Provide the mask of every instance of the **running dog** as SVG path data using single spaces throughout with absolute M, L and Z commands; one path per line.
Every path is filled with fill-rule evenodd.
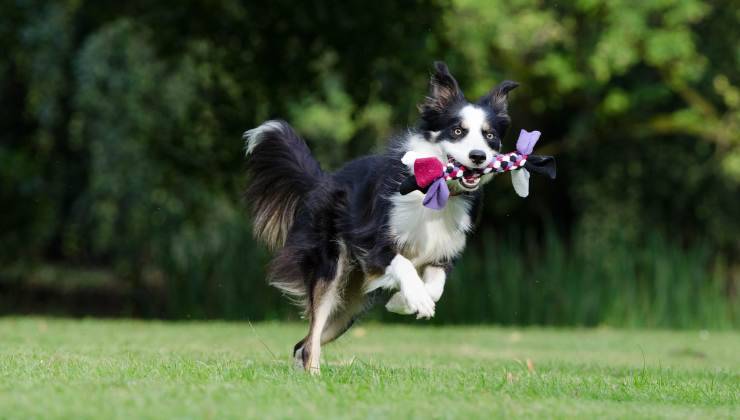
M 434 156 L 445 162 L 453 159 L 468 168 L 485 168 L 499 152 L 510 122 L 507 109 L 508 93 L 519 84 L 506 80 L 475 102 L 468 102 L 445 63 L 435 62 L 428 95 L 419 106 L 420 118 L 417 126 L 392 139 L 385 153 L 357 158 L 333 173 L 323 171 L 300 136 L 284 121 L 270 120 L 244 134 L 249 180 L 246 196 L 252 211 L 255 236 L 276 252 L 268 270 L 269 283 L 296 298 L 303 306 L 310 324 L 308 334 L 295 345 L 293 354 L 297 364 L 310 372 L 319 372 L 321 346 L 334 340 L 347 330 L 381 290 L 397 291 L 385 306 L 389 310 L 428 319 L 434 316 L 436 303 L 441 297 L 447 275 L 465 247 L 466 239 L 480 210 L 481 186 L 492 179 L 492 174 L 464 176 L 451 187 L 449 202 L 441 211 L 422 206 L 423 194 L 418 190 L 406 195 L 399 194 L 399 185 L 413 170 L 401 160 L 409 152 L 418 156 Z

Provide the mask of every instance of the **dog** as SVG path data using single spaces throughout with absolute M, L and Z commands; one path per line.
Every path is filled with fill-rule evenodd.
M 324 172 L 300 136 L 283 120 L 270 120 L 244 134 L 249 184 L 245 194 L 252 210 L 254 235 L 276 253 L 268 268 L 269 283 L 297 299 L 304 308 L 310 325 L 307 335 L 294 346 L 293 355 L 296 365 L 310 372 L 319 372 L 321 347 L 341 336 L 370 305 L 381 290 L 396 291 L 385 306 L 388 310 L 428 319 L 434 316 L 436 303 L 442 295 L 446 278 L 463 249 L 481 207 L 481 187 L 492 178 L 492 174 L 463 176 L 450 187 L 450 200 L 442 210 L 422 207 L 423 194 L 418 191 L 405 195 L 398 194 L 399 185 L 413 170 L 403 156 L 435 156 L 443 162 L 453 159 L 469 168 L 485 168 L 499 152 L 511 120 L 507 111 L 509 92 L 518 86 L 516 82 L 504 81 L 473 103 L 468 101 L 445 63 L 435 61 L 427 96 L 419 106 L 420 116 L 418 126 L 393 138 L 384 153 L 362 157 L 351 161 L 334 173 Z

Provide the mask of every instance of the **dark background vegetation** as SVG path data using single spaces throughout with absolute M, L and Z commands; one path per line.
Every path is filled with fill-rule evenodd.
M 581 1 L 314 1 L 163 1 L 11 0 L 0 3 L 0 213 L 0 312 L 185 318 L 268 319 L 297 317 L 297 311 L 263 281 L 268 253 L 252 239 L 242 191 L 245 184 L 242 132 L 271 117 L 286 118 L 303 134 L 325 168 L 335 168 L 352 157 L 381 149 L 390 134 L 414 123 L 433 59 L 445 59 L 470 98 L 479 96 L 505 77 L 522 83 L 511 95 L 512 134 L 522 128 L 542 130 L 539 152 L 558 156 L 559 178 L 553 183 L 537 177 L 530 198 L 517 198 L 506 175 L 486 187 L 485 214 L 443 296 L 434 322 L 731 328 L 739 325 L 740 227 L 740 7 L 738 0 Z M 400 319 L 376 309 L 373 316 Z M 511 150 L 514 136 L 510 133 L 504 149 Z

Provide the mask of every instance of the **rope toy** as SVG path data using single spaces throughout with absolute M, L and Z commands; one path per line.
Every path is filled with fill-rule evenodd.
M 436 157 L 416 157 L 415 152 L 407 152 L 402 159 L 403 163 L 413 168 L 413 174 L 407 177 L 399 186 L 399 191 L 403 196 L 417 189 L 426 194 L 423 201 L 423 206 L 437 210 L 444 208 L 450 195 L 449 184 L 456 182 L 461 182 L 469 184 L 477 184 L 477 179 L 486 174 L 497 174 L 505 172 L 512 172 L 512 183 L 517 194 L 523 197 L 528 196 L 530 171 L 542 174 L 554 179 L 556 175 L 556 167 L 554 157 L 550 156 L 533 155 L 532 151 L 541 134 L 538 130 L 529 132 L 522 129 L 516 144 L 516 151 L 496 155 L 491 163 L 483 168 L 468 168 L 449 156 L 446 166 Z

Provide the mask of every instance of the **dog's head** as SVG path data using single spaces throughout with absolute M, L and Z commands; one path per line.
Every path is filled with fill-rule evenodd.
M 504 81 L 475 102 L 468 102 L 445 63 L 435 62 L 428 95 L 423 103 L 419 105 L 421 116 L 420 128 L 424 133 L 424 137 L 427 141 L 437 144 L 447 158 L 451 158 L 468 168 L 485 168 L 501 150 L 502 141 L 510 124 L 510 120 L 507 110 L 508 92 L 517 87 L 518 83 L 511 81 Z M 490 174 L 482 177 L 474 176 L 460 178 L 461 190 L 472 191 L 490 179 Z

